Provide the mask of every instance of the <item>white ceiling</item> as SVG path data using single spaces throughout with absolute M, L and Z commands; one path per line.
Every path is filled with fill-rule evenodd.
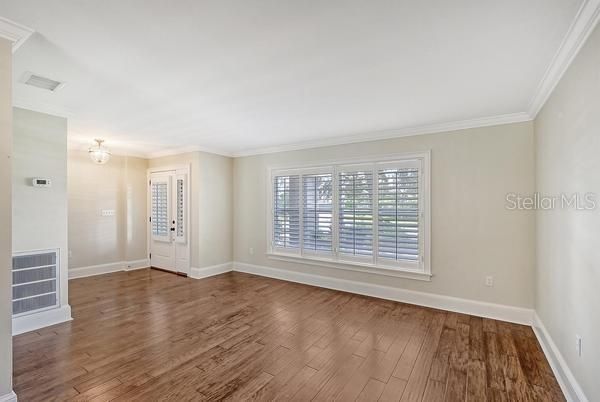
M 14 55 L 14 104 L 69 117 L 69 142 L 87 147 L 95 137 L 104 138 L 114 150 L 142 155 L 154 155 L 188 149 L 203 149 L 225 154 L 245 154 L 254 150 L 291 145 L 341 142 L 360 134 L 363 139 L 383 131 L 507 115 L 507 120 L 524 116 L 538 87 L 580 7 L 582 0 L 388 0 L 273 1 L 225 0 L 113 0 L 93 1 L 71 0 L 0 0 L 0 15 L 37 31 Z M 67 83 L 55 94 L 24 85 L 18 81 L 28 71 Z

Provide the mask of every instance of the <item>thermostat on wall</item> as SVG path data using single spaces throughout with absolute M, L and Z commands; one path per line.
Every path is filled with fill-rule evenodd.
M 36 187 L 51 187 L 51 180 L 47 178 L 33 178 L 32 181 L 33 186 Z

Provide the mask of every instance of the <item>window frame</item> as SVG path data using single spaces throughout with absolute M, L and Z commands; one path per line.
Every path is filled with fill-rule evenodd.
M 399 153 L 377 157 L 336 160 L 315 164 L 302 164 L 267 167 L 267 209 L 266 213 L 267 229 L 267 257 L 275 260 L 363 272 L 381 275 L 429 281 L 432 277 L 430 252 L 431 236 L 431 202 L 430 168 L 431 150 L 421 152 Z M 381 167 L 413 167 L 419 164 L 419 251 L 420 260 L 415 263 L 407 260 L 390 260 L 379 258 L 378 241 L 379 234 L 378 229 L 378 189 L 379 171 Z M 362 169 L 363 171 L 371 169 L 373 177 L 373 240 L 371 257 L 355 256 L 339 252 L 339 173 Z M 323 254 L 307 252 L 303 248 L 303 206 L 303 174 L 321 174 L 331 172 L 333 189 L 332 202 L 332 253 Z M 283 175 L 299 175 L 300 189 L 300 244 L 297 250 L 274 247 L 273 239 L 274 197 L 273 179 Z

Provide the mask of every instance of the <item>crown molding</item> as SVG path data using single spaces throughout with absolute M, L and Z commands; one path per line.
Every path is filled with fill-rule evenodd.
M 338 137 L 314 141 L 283 145 L 274 147 L 260 148 L 237 152 L 228 152 L 223 150 L 196 146 L 188 146 L 163 150 L 155 152 L 133 154 L 124 152 L 122 156 L 134 156 L 152 159 L 194 152 L 203 152 L 233 158 L 297 150 L 364 142 L 373 141 L 419 135 L 432 134 L 443 132 L 448 132 L 466 129 L 499 125 L 531 121 L 532 119 L 527 113 L 521 112 L 466 120 L 409 127 L 404 129 L 390 130 L 357 134 L 349 136 Z
M 546 102 L 570 65 L 589 36 L 593 31 L 600 19 L 600 0 L 584 0 L 576 15 L 566 35 L 554 56 L 536 90 L 535 94 L 531 100 L 529 105 L 528 112 L 531 117 L 535 118 Z
M 195 152 L 201 152 L 228 157 L 232 157 L 231 153 L 209 149 L 203 147 L 193 146 L 177 148 L 167 150 L 152 152 L 137 152 L 113 146 L 109 146 L 112 155 L 127 157 L 133 157 L 145 159 L 153 159 Z M 86 152 L 91 144 L 86 145 L 82 143 L 69 141 L 68 146 L 68 151 L 81 152 Z
M 194 152 L 203 152 L 233 158 L 281 152 L 308 149 L 321 147 L 390 139 L 410 136 L 431 134 L 483 127 L 531 121 L 531 116 L 524 112 L 465 120 L 409 127 L 401 129 L 372 132 L 299 143 L 264 148 L 260 148 L 237 152 L 228 152 L 223 150 L 198 146 L 187 146 L 146 153 L 134 153 L 127 151 L 110 150 L 114 155 L 131 156 L 152 159 Z M 69 148 L 74 150 L 81 147 L 74 145 Z
M 431 134 L 483 127 L 531 121 L 532 119 L 528 113 L 523 112 L 472 119 L 449 122 L 415 126 L 400 129 L 380 131 L 326 139 L 279 146 L 255 149 L 233 153 L 232 157 L 240 157 L 272 153 L 298 150 L 355 143 L 381 140 L 420 135 Z
M 32 111 L 51 115 L 59 117 L 68 118 L 72 117 L 74 115 L 72 112 L 59 108 L 54 107 L 39 103 L 40 102 L 34 103 L 28 102 L 17 99 L 13 99 L 12 106 L 15 107 Z
M 119 148 L 108 147 L 112 156 L 127 157 L 131 157 L 144 159 L 148 159 L 147 154 L 133 151 L 124 150 Z M 79 152 L 87 154 L 92 145 L 91 140 L 89 144 L 85 144 L 81 142 L 74 142 L 68 138 L 67 145 L 67 152 Z
M 0 17 L 0 37 L 8 40 L 13 43 L 12 48 L 13 54 L 34 32 L 34 30 L 5 18 Z
M 233 153 L 222 150 L 198 146 L 184 146 L 186 147 L 173 148 L 160 151 L 152 152 L 146 154 L 146 158 L 151 159 L 182 154 L 186 153 L 195 152 L 201 152 L 213 154 L 228 157 L 234 157 Z

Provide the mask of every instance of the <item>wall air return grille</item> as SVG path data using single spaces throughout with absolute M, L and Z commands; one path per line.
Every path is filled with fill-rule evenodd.
M 24 84 L 36 87 L 42 89 L 54 92 L 62 87 L 64 83 L 54 80 L 38 75 L 30 73 L 26 73 L 22 81 Z
M 46 250 L 33 252 L 21 253 L 13 256 L 13 262 L 12 273 L 13 277 L 12 294 L 12 300 L 13 316 L 15 316 L 33 313 L 39 310 L 57 307 L 59 302 L 58 293 L 58 250 Z

